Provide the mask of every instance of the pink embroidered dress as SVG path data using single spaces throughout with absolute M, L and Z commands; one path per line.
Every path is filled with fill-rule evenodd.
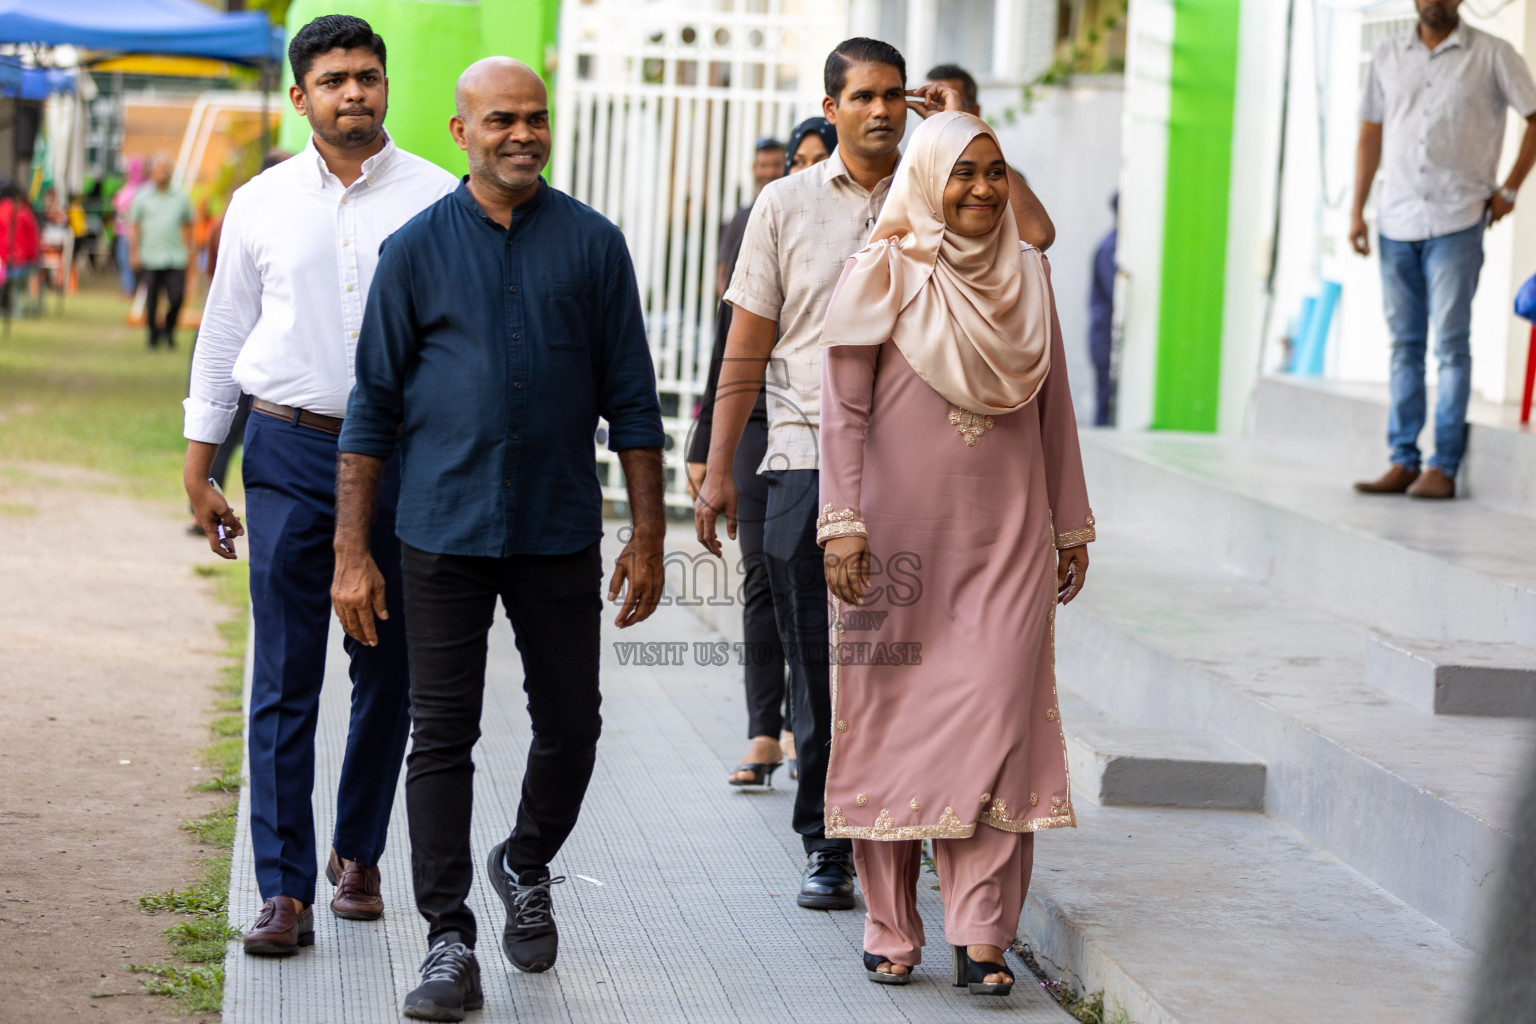
M 832 731 L 826 795 L 826 835 L 872 840 L 970 837 L 979 823 L 1014 833 L 1076 825 L 1053 673 L 1057 551 L 1094 539 L 1058 319 L 1051 299 L 1050 369 L 1036 398 L 1012 414 L 986 416 L 953 406 L 919 377 L 894 343 L 826 348 L 822 389 L 819 544 L 837 536 L 867 535 L 872 572 L 862 606 L 850 609 L 832 596 Z M 1036 250 L 1025 249 L 1022 259 L 1044 261 Z

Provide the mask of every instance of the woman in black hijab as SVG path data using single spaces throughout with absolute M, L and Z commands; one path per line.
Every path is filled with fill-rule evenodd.
M 766 392 L 760 394 L 739 446 L 732 474 L 738 487 L 738 529 L 742 547 L 745 577 L 737 597 L 743 606 L 749 746 L 747 758 L 727 779 L 732 786 L 766 785 L 784 760 L 789 760 L 791 777 L 797 777 L 791 724 L 781 710 L 785 705 L 786 675 L 761 548 L 766 496 L 765 482 L 755 472 L 767 447 Z M 710 442 L 715 394 L 731 319 L 731 306 L 722 302 L 718 312 L 710 369 L 688 455 L 690 480 L 701 483 Z M 812 117 L 800 123 L 791 133 L 786 151 L 786 174 L 794 174 L 828 158 L 837 145 L 836 128 L 823 117 Z M 727 282 L 733 270 L 742 235 L 736 234 L 735 252 L 725 253 Z
M 836 127 L 823 117 L 811 117 L 797 125 L 790 136 L 786 153 L 786 175 L 794 174 L 828 158 L 837 146 Z

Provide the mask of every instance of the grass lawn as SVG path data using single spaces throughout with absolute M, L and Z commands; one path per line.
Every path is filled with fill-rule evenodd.
M 128 301 L 119 295 L 115 281 L 104 277 L 83 281 L 81 293 L 67 298 L 62 314 L 51 297 L 41 318 L 12 321 L 9 335 L 0 334 L 0 500 L 4 511 L 4 479 L 26 475 L 25 462 L 79 466 L 104 473 L 99 486 L 172 507 L 186 507 L 180 476 L 185 447 L 181 429 L 193 331 L 180 329 L 176 351 L 147 350 L 144 328 L 127 326 Z M 176 998 L 186 1012 L 216 1013 L 222 1004 L 223 960 L 229 940 L 238 938 L 225 916 L 241 764 L 242 686 L 247 629 L 248 565 L 244 561 L 196 566 L 195 572 L 231 613 L 219 629 L 225 641 L 226 668 L 214 686 L 209 746 L 194 755 L 211 773 L 197 788 L 230 793 L 230 803 L 181 826 L 201 843 L 222 851 L 204 861 L 202 876 L 187 889 L 142 896 L 140 906 L 148 913 L 171 913 L 183 918 L 164 932 L 174 962 L 126 966 L 145 975 L 148 991 Z M 237 508 L 243 505 L 237 456 L 226 489 Z
M 83 280 L 80 294 L 66 298 L 62 315 L 51 297 L 43 318 L 12 321 L 9 337 L 0 335 L 0 459 L 10 463 L 33 461 L 73 465 L 114 474 L 131 496 L 163 500 L 182 500 L 181 469 L 185 447 L 181 427 L 193 331 L 182 328 L 176 351 L 147 350 L 144 328 L 127 326 L 128 301 L 120 296 L 114 280 L 103 277 Z

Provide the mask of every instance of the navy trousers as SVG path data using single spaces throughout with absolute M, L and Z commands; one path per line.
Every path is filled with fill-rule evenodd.
M 263 899 L 284 895 L 313 904 L 318 863 L 313 821 L 314 741 L 331 615 L 330 589 L 334 566 L 336 437 L 258 413 L 250 416 L 245 433 L 243 469 L 248 529 L 254 645 L 249 732 L 251 831 L 257 880 Z M 377 621 L 379 645 L 371 648 L 347 638 L 352 684 L 350 724 L 337 797 L 337 814 L 332 843 L 338 855 L 371 866 L 379 863 L 409 729 L 409 684 L 403 611 L 400 546 L 394 534 L 399 485 L 399 453 L 386 463 L 371 535 L 372 553 L 385 579 L 389 619 Z

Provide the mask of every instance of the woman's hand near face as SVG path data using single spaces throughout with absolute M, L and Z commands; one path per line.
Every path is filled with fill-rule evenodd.
M 867 538 L 860 536 L 847 536 L 830 539 L 824 547 L 824 561 L 827 584 L 832 593 L 849 606 L 858 606 L 868 588 L 869 565 L 870 559 Z

